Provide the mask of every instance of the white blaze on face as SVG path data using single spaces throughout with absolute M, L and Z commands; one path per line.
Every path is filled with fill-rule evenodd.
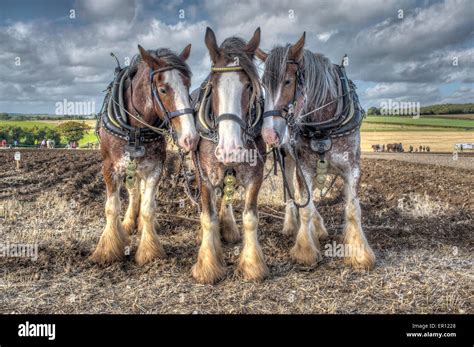
M 184 84 L 180 74 L 177 69 L 173 69 L 164 72 L 164 82 L 173 89 L 174 93 L 174 102 L 177 110 L 179 110 L 187 108 L 191 108 L 189 99 L 189 95 L 187 89 Z M 181 127 L 181 131 L 178 135 L 178 143 L 181 147 L 184 144 L 180 143 L 186 138 L 195 139 L 197 136 L 193 115 L 190 113 L 179 116 L 179 120 Z
M 227 113 L 234 114 L 242 118 L 242 108 L 241 103 L 243 88 L 242 82 L 240 81 L 238 72 L 228 72 L 220 74 L 217 89 L 218 93 L 219 107 L 218 111 L 219 115 Z M 234 151 L 239 148 L 243 147 L 241 136 L 241 128 L 237 122 L 230 120 L 224 120 L 219 123 L 219 144 L 218 146 L 225 154 Z
M 287 130 L 285 121 L 279 117 L 272 116 L 264 118 L 263 124 L 262 133 L 264 139 L 267 143 L 271 143 L 275 140 L 275 136 L 279 135 L 279 144 L 281 145 L 285 143 L 287 139 Z M 277 89 L 278 91 L 274 102 L 271 93 L 267 93 L 265 100 L 265 110 L 274 110 L 276 105 L 279 103 L 280 97 L 281 86 Z
M 271 93 L 266 93 L 265 100 L 265 110 L 274 110 L 274 104 Z M 273 130 L 274 124 L 273 117 L 265 117 L 263 123 L 263 129 Z

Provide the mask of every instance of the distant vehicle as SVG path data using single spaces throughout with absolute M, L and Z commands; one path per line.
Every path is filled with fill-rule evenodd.
M 474 143 L 458 143 L 460 144 L 455 144 L 454 147 L 457 150 L 463 151 L 464 150 L 473 150 L 474 148 Z

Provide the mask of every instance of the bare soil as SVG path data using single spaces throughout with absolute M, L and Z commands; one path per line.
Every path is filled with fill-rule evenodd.
M 241 244 L 223 246 L 228 268 L 227 277 L 215 286 L 197 285 L 189 274 L 197 255 L 196 235 L 199 229 L 197 208 L 188 201 L 180 208 L 180 201 L 186 198 L 180 185 L 174 186 L 174 180 L 165 180 L 158 196 L 157 231 L 169 257 L 139 268 L 133 261 L 138 236 L 132 237 L 132 253 L 126 261 L 103 267 L 90 263 L 88 259 L 105 225 L 103 210 L 105 195 L 100 169 L 100 154 L 96 151 L 52 150 L 22 150 L 22 168 L 16 171 L 12 150 L 0 150 L 0 243 L 37 243 L 39 247 L 38 259 L 0 257 L 0 313 L 473 313 L 473 247 L 474 185 L 472 169 L 389 159 L 366 158 L 362 160 L 362 178 L 360 193 L 364 229 L 377 257 L 376 268 L 371 271 L 357 271 L 345 266 L 341 258 L 325 257 L 315 268 L 304 268 L 290 262 L 289 251 L 294 241 L 280 234 L 283 209 L 280 177 L 268 176 L 260 196 L 260 239 L 271 275 L 264 283 L 246 283 L 234 275 Z M 341 241 L 343 225 L 343 202 L 335 188 L 319 208 L 331 236 L 321 246 Z M 238 217 L 242 207 L 238 198 L 234 207 Z

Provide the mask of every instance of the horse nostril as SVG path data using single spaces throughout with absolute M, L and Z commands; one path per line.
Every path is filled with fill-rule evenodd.
M 218 146 L 218 148 L 217 146 L 214 153 L 216 157 L 220 157 L 221 155 L 221 151 L 222 151 L 221 147 Z
M 190 146 L 191 148 L 191 143 L 192 143 L 191 139 L 188 135 L 184 140 L 184 142 L 185 146 L 189 148 Z

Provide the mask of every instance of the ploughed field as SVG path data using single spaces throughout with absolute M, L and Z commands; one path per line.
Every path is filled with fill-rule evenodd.
M 138 267 L 133 260 L 138 237 L 134 234 L 129 260 L 109 266 L 98 266 L 88 261 L 105 224 L 103 211 L 105 192 L 100 170 L 100 155 L 98 151 L 64 150 L 22 150 L 21 170 L 15 170 L 14 150 L 0 150 L 0 243 L 38 243 L 38 258 L 34 261 L 28 258 L 0 257 L 0 313 L 430 313 L 473 313 L 472 300 L 474 213 L 474 167 L 471 156 L 466 165 L 452 167 L 436 157 L 424 157 L 423 163 L 404 160 L 411 154 L 366 156 L 362 161 L 362 179 L 360 189 L 362 220 L 368 239 L 377 257 L 376 268 L 370 272 L 353 270 L 344 265 L 340 257 L 325 253 L 329 246 L 342 242 L 343 216 L 343 202 L 339 180 L 319 206 L 330 236 L 322 244 L 323 261 L 312 269 L 291 263 L 289 253 L 293 240 L 280 234 L 284 209 L 280 177 L 268 175 L 260 195 L 260 239 L 271 276 L 264 283 L 246 283 L 233 274 L 242 244 L 223 245 L 228 268 L 227 277 L 215 286 L 199 285 L 193 281 L 189 271 L 197 257 L 196 235 L 199 229 L 197 208 L 185 197 L 180 179 L 166 179 L 158 195 L 157 230 L 169 258 Z M 235 205 L 236 216 L 239 226 L 242 206 L 237 191 Z M 171 176 L 176 165 L 172 156 L 167 169 Z

